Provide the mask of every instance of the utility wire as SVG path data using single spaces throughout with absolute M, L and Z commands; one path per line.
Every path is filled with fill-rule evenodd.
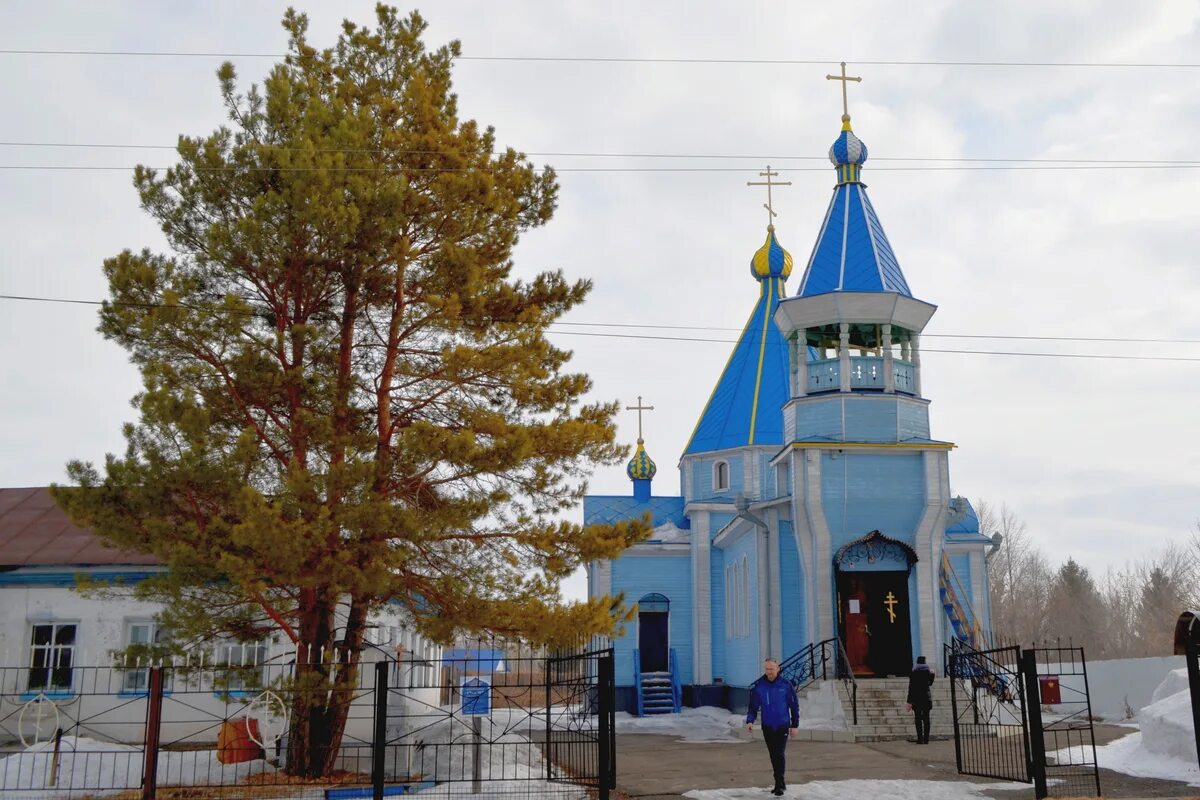
M 916 166 L 886 166 L 873 168 L 871 172 L 944 172 L 967 171 L 1076 171 L 1200 169 L 1200 162 L 1182 163 L 1166 163 L 1062 165 Z M 295 173 L 324 171 L 351 173 L 386 171 L 417 173 L 463 173 L 496 171 L 488 168 L 467 167 L 463 168 L 408 167 L 398 165 L 393 167 L 380 166 L 362 167 L 188 167 L 195 173 L 252 172 Z M 745 167 L 552 167 L 552 172 L 559 173 L 747 173 L 757 168 Z M 45 165 L 0 165 L 0 171 L 61 171 L 128 172 L 134 170 L 135 166 Z M 785 173 L 806 172 L 827 172 L 831 167 L 778 167 L 776 171 Z M 176 168 L 180 165 L 144 167 L 159 172 Z M 546 170 L 534 167 L 535 173 Z
M 1200 165 L 1200 160 L 1185 159 L 1039 158 L 963 157 L 891 157 L 871 156 L 870 161 L 952 163 L 1100 164 L 1154 165 Z M 619 152 L 586 152 L 522 151 L 525 156 L 577 158 L 623 158 L 774 161 L 785 160 L 828 161 L 828 155 L 768 155 Z M 443 150 L 360 148 L 305 148 L 280 145 L 256 144 L 258 148 L 282 152 L 342 153 L 350 154 L 437 155 L 448 154 Z M 176 145 L 9 141 L 0 141 L 0 146 L 9 147 L 71 148 L 84 149 L 140 149 L 177 150 Z M 497 156 L 505 155 L 507 151 L 495 151 L 491 154 Z
M 1148 361 L 1200 362 L 1200 357 L 1142 356 L 1131 355 L 1051 353 L 922 348 L 922 352 L 991 355 Z M 547 330 L 550 334 L 606 338 L 630 339 L 648 341 L 673 341 L 735 344 L 737 339 L 616 333 L 605 333 L 590 331 L 561 331 Z M 1159 339 L 1136 340 L 1064 337 L 973 336 L 968 334 L 943 334 L 942 336 L 961 338 L 1003 338 L 1058 341 L 1134 341 L 1160 343 L 1193 343 L 1195 340 L 1181 340 Z M 0 294 L 0 299 L 6 300 L 99 306 L 107 301 Z M 144 303 L 109 303 L 114 306 L 140 308 L 179 308 L 227 313 L 226 309 L 215 307 L 208 308 L 182 304 Z M 554 322 L 553 325 L 575 325 L 616 326 L 618 323 L 565 323 Z M 664 326 L 635 325 L 630 324 L 630 328 L 672 327 Z M 711 330 L 740 330 L 732 328 L 715 328 Z M 252 316 L 255 312 L 245 312 Z
M 569 56 L 483 56 L 461 55 L 453 58 L 459 61 L 510 62 L 666 64 L 767 65 L 836 65 L 845 60 L 848 65 L 867 66 L 931 66 L 976 67 L 1145 69 L 1187 69 L 1200 68 L 1200 62 L 1108 62 L 1060 61 L 945 60 L 864 60 L 826 59 L 766 59 Z M 49 49 L 0 49 L 0 55 L 144 57 L 221 58 L 285 58 L 292 53 L 176 51 Z

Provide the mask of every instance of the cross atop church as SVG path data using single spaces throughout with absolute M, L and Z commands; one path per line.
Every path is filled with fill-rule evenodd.
M 647 406 L 642 404 L 643 397 L 639 395 L 637 405 L 626 407 L 626 410 L 634 410 L 638 412 L 638 418 L 639 428 L 638 441 L 640 444 L 643 440 L 642 429 L 642 412 L 654 410 L 654 406 Z
M 826 75 L 827 80 L 837 80 L 842 82 L 841 85 L 843 97 L 843 122 L 849 121 L 847 86 L 849 81 L 862 82 L 862 76 L 848 76 L 846 73 L 846 63 L 841 61 L 841 75 Z
M 772 186 L 790 186 L 792 182 L 772 182 L 771 178 L 779 175 L 779 172 L 773 172 L 768 164 L 766 172 L 759 172 L 760 176 L 766 177 L 766 181 L 754 182 L 747 182 L 747 186 L 767 186 L 768 200 L 763 206 L 769 213 L 769 224 L 772 223 L 773 218 L 778 215 L 773 210 Z

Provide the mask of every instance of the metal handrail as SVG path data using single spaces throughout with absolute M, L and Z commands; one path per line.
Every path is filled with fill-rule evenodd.
M 829 667 L 832 659 L 834 679 L 840 679 L 851 701 L 853 724 L 857 725 L 857 682 L 854 676 L 843 644 L 839 638 L 834 637 L 815 643 L 811 643 L 783 661 L 780 666 L 780 674 L 789 680 L 797 693 L 802 692 L 818 679 L 829 679 Z
M 636 704 L 637 716 L 640 717 L 644 716 L 640 662 L 640 653 L 639 649 L 633 649 L 634 680 Z

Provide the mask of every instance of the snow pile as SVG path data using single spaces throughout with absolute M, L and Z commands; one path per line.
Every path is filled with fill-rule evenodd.
M 1191 762 L 1196 768 L 1197 752 L 1186 669 L 1173 670 L 1156 689 L 1152 697 L 1153 702 L 1138 712 L 1143 747 L 1151 753 Z
M 800 712 L 800 728 L 816 730 L 848 730 L 845 711 L 841 701 L 837 681 L 818 681 L 799 698 Z
M 637 733 L 675 736 L 690 743 L 714 742 L 739 743 L 746 742 L 744 717 L 710 705 L 697 708 L 682 708 L 679 714 L 666 714 L 635 717 L 623 712 L 616 713 L 617 732 L 624 734 Z
M 690 542 L 690 532 L 679 528 L 673 522 L 669 521 L 654 528 L 649 537 L 649 541 L 665 543 L 686 543 Z
M 845 781 L 817 781 L 789 786 L 784 796 L 796 800 L 844 800 L 848 798 L 870 798 L 874 800 L 972 800 L 989 797 L 983 791 L 1029 791 L 1028 785 L 1017 783 L 980 784 L 964 782 L 910 780 L 849 780 Z M 734 789 L 695 790 L 685 793 L 686 797 L 702 800 L 758 800 L 767 794 L 763 788 L 740 788 Z
M 141 786 L 144 765 L 142 748 L 99 741 L 85 737 L 63 736 L 61 743 L 55 787 L 49 786 L 54 747 L 52 742 L 41 743 L 28 750 L 10 755 L 0 760 L 0 790 L 7 792 L 23 789 L 45 788 L 44 798 L 75 798 L 90 794 L 101 795 Z M 216 751 L 160 751 L 157 773 L 158 785 L 232 785 L 250 775 L 269 768 L 262 759 L 240 764 L 222 765 L 216 760 Z

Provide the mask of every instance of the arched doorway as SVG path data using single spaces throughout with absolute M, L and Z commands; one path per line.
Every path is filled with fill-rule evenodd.
M 669 598 L 659 593 L 648 593 L 638 601 L 638 641 L 641 672 L 665 672 L 669 670 Z
M 856 676 L 908 675 L 912 663 L 911 627 L 908 582 L 912 566 L 918 559 L 914 550 L 905 543 L 872 530 L 868 535 L 840 547 L 834 558 L 837 597 L 838 631 L 853 672 Z

